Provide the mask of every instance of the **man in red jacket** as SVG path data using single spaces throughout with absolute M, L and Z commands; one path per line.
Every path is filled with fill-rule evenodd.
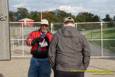
M 31 51 L 32 56 L 30 65 L 28 73 L 28 77 L 50 77 L 51 69 L 50 64 L 48 62 L 48 51 L 49 45 L 52 39 L 52 33 L 48 31 L 48 27 L 49 25 L 48 20 L 44 19 L 42 19 L 41 22 L 41 26 L 39 30 L 31 32 L 28 36 L 27 40 L 26 41 L 26 42 L 28 46 L 32 46 Z

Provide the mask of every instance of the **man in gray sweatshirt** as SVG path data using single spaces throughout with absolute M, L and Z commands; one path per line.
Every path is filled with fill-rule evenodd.
M 90 58 L 90 50 L 88 42 L 85 37 L 81 34 L 80 33 L 75 27 L 75 23 L 73 18 L 69 17 L 68 17 L 66 18 L 65 18 L 63 26 L 60 30 L 58 30 L 56 34 L 55 34 L 53 39 L 50 45 L 49 50 L 49 54 L 48 52 L 49 57 L 49 61 L 54 71 L 54 73 L 55 77 L 84 77 L 84 72 L 87 68 L 89 64 Z

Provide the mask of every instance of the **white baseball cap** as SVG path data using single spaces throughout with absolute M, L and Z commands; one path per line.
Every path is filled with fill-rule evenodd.
M 41 24 L 44 24 L 49 25 L 49 23 L 47 19 L 42 19 L 41 22 Z

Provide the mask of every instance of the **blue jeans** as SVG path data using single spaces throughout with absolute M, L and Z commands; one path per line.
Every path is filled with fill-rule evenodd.
M 28 77 L 50 77 L 51 71 L 51 67 L 49 63 L 47 58 L 45 59 L 40 59 L 34 58 L 32 57 L 30 64 L 29 70 L 28 73 Z

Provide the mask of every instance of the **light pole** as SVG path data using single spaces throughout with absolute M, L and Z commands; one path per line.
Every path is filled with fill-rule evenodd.
M 41 21 L 43 17 L 42 14 L 42 8 L 40 14 L 41 12 L 41 19 L 40 17 Z

